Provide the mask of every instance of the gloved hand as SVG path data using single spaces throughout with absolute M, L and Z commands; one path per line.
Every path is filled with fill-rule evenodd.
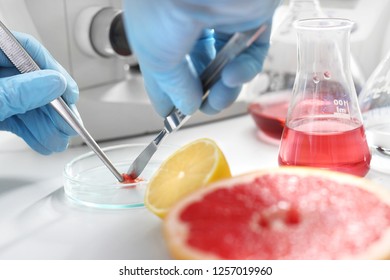
M 132 0 L 123 0 L 125 28 L 129 42 L 139 62 L 148 94 L 158 113 L 162 116 L 166 116 L 175 106 L 185 114 L 193 114 L 201 104 L 202 90 L 199 75 L 222 47 L 235 32 L 244 31 L 256 28 L 265 23 L 268 27 L 267 31 L 248 49 L 227 65 L 222 72 L 221 80 L 213 86 L 206 101 L 202 106 L 201 110 L 208 114 L 213 114 L 222 110 L 234 102 L 238 95 L 243 84 L 254 78 L 256 74 L 262 70 L 262 64 L 268 50 L 272 18 L 274 11 L 279 4 L 280 0 L 222 0 L 218 1 L 200 0 L 144 0 L 140 1 Z
M 76 135 L 75 131 L 68 125 L 56 111 L 47 104 L 61 95 L 67 103 L 71 106 L 78 100 L 78 88 L 75 82 L 61 65 L 56 62 L 46 49 L 31 36 L 14 32 L 15 36 L 42 69 L 52 69 L 50 70 L 43 70 L 24 74 L 20 74 L 4 54 L 0 50 L 0 130 L 10 131 L 21 137 L 31 148 L 40 153 L 45 155 L 55 152 L 59 152 L 65 150 L 68 144 L 69 137 Z

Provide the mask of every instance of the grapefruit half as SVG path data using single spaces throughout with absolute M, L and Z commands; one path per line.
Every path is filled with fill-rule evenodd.
M 386 259 L 390 257 L 390 195 L 386 188 L 376 185 L 365 179 L 342 173 L 311 168 L 295 167 L 283 167 L 254 172 L 218 181 L 187 196 L 173 207 L 164 220 L 164 235 L 172 256 L 178 259 Z

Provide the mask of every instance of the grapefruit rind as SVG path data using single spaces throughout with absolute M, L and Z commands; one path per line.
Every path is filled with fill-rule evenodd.
M 203 197 L 219 188 L 230 188 L 240 183 L 250 182 L 255 178 L 267 174 L 288 174 L 302 176 L 316 176 L 328 178 L 335 182 L 353 185 L 374 194 L 383 202 L 390 206 L 390 194 L 389 190 L 366 179 L 348 174 L 314 168 L 300 167 L 278 167 L 251 172 L 209 184 L 207 188 L 200 189 L 181 200 L 173 207 L 165 218 L 163 227 L 164 235 L 169 250 L 173 258 L 178 259 L 196 259 L 200 260 L 213 259 L 221 259 L 218 255 L 189 246 L 186 242 L 189 231 L 189 227 L 180 221 L 180 214 L 187 206 L 197 201 L 201 201 Z M 340 259 L 390 259 L 390 226 L 383 233 L 381 239 L 373 243 L 363 252 L 357 255 L 345 255 Z

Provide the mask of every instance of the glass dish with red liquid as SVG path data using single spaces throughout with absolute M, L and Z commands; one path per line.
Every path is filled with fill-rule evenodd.
M 249 103 L 248 107 L 248 111 L 255 123 L 258 129 L 257 134 L 258 138 L 263 141 L 269 143 L 276 145 L 279 145 L 282 134 L 284 128 L 289 104 L 291 97 L 291 90 L 284 90 L 286 91 L 272 92 L 263 94 L 258 97 Z

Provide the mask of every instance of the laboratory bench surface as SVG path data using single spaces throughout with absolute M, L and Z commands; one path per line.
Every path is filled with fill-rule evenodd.
M 20 139 L 10 133 L 0 132 L 0 259 L 34 259 L 47 260 L 51 259 L 72 260 L 89 259 L 93 260 L 126 259 L 170 259 L 162 234 L 162 220 L 151 213 L 145 208 L 113 210 L 93 208 L 79 205 L 68 199 L 64 193 L 62 173 L 65 165 L 74 158 L 89 151 L 88 147 L 84 145 L 71 146 L 64 152 L 48 156 L 42 156 L 33 151 Z M 182 129 L 166 138 L 164 143 L 180 146 L 199 138 L 207 137 L 216 141 L 225 154 L 234 175 L 267 167 L 277 167 L 278 147 L 258 140 L 254 123 L 248 114 L 241 116 L 215 122 Z M 132 143 L 148 143 L 153 139 L 154 134 L 100 143 L 101 147 Z M 390 185 L 390 176 L 371 171 L 366 177 L 379 183 Z

